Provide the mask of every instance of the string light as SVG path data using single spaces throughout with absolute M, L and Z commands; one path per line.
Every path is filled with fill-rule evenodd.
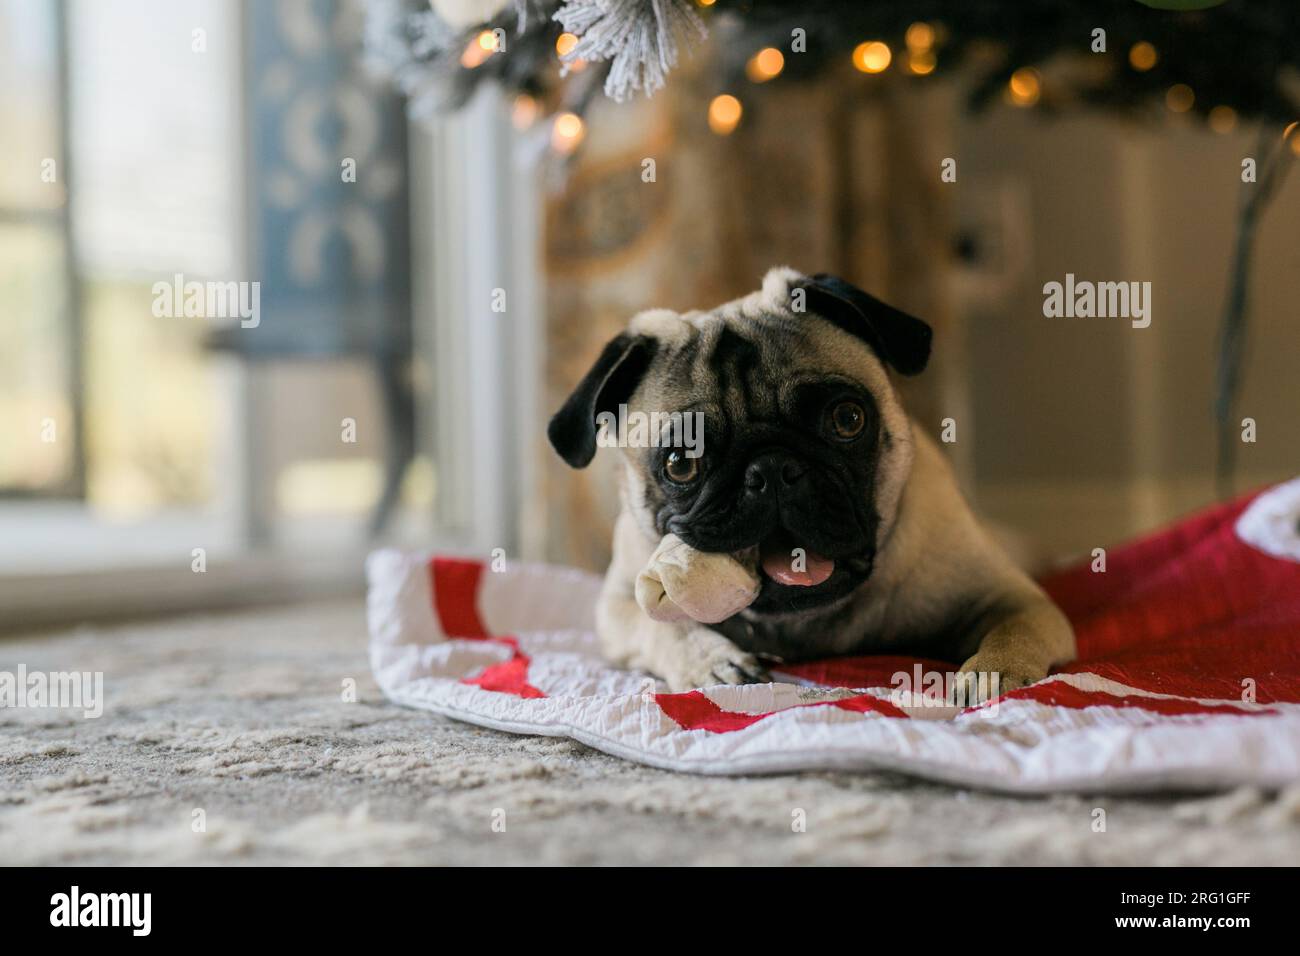
M 562 58 L 576 48 L 580 39 L 572 33 L 564 32 L 557 37 L 555 45 L 557 54 Z M 587 62 L 582 58 L 564 63 L 565 70 L 570 73 L 580 72 L 586 68 Z
M 746 66 L 746 74 L 750 80 L 756 83 L 761 83 L 773 79 L 782 72 L 784 65 L 784 57 L 780 50 L 774 47 L 768 47 L 759 51 L 750 58 Z
M 708 110 L 708 123 L 712 131 L 719 135 L 728 135 L 735 129 L 739 122 L 743 113 L 743 108 L 740 102 L 735 96 L 728 94 L 720 94 L 711 100 Z
M 854 49 L 852 56 L 853 64 L 859 71 L 870 74 L 876 74 L 884 71 L 889 65 L 892 59 L 892 53 L 888 45 L 880 41 L 868 41 L 860 44 Z
M 921 50 L 917 51 L 909 51 L 907 63 L 909 70 L 916 75 L 928 75 L 934 71 L 936 64 L 935 55 L 929 50 Z
M 911 24 L 907 29 L 904 37 L 907 50 L 905 61 L 906 68 L 915 75 L 927 75 L 935 71 L 936 59 L 932 49 L 936 39 L 936 32 L 933 26 L 927 22 L 919 21 Z
M 1296 156 L 1300 156 L 1300 135 L 1294 135 L 1300 126 L 1300 121 L 1290 123 L 1284 130 L 1283 135 L 1283 142 L 1289 141 L 1290 147 L 1292 151 Z
M 1133 69 L 1139 72 L 1146 72 L 1153 68 L 1158 60 L 1158 55 L 1154 46 L 1146 41 L 1140 41 L 1132 46 L 1129 52 L 1129 62 Z
M 1008 93 L 1012 103 L 1021 107 L 1033 106 L 1039 99 L 1041 95 L 1041 79 L 1037 70 L 1031 67 L 1022 67 L 1013 72 L 1008 83 Z
M 1235 127 L 1237 119 L 1236 112 L 1231 107 L 1224 105 L 1214 107 L 1210 112 L 1208 118 L 1210 127 L 1217 133 L 1224 134 L 1229 132 Z
M 585 123 L 577 114 L 570 112 L 563 112 L 556 116 L 552 126 L 551 141 L 552 148 L 558 152 L 566 155 L 574 152 L 585 136 Z
M 493 32 L 484 30 L 480 32 L 466 47 L 460 58 L 461 66 L 468 69 L 473 69 L 479 66 L 489 58 L 496 51 L 497 39 Z
M 905 35 L 905 42 L 909 50 L 915 53 L 929 50 L 933 45 L 935 37 L 934 29 L 930 24 L 923 22 L 916 22 L 909 26 Z
M 1179 83 L 1169 88 L 1166 94 L 1166 105 L 1169 110 L 1178 113 L 1185 113 L 1191 109 L 1195 100 L 1195 94 L 1191 87 L 1185 84 Z

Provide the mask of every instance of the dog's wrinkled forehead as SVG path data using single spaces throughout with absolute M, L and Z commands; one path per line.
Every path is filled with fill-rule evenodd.
M 893 392 L 883 365 L 867 345 L 830 323 L 793 311 L 790 285 L 803 277 L 793 270 L 771 270 L 760 290 L 711 310 L 681 313 L 660 309 L 640 313 L 630 323 L 628 332 L 653 338 L 657 344 L 655 359 L 633 400 L 637 408 L 667 411 L 713 407 L 731 419 L 766 418 L 776 414 L 783 385 L 800 380 L 839 377 L 858 383 L 879 400 Z
M 547 436 L 560 456 L 575 469 L 588 466 L 602 437 L 596 425 L 625 407 L 652 414 L 696 410 L 707 416 L 709 402 L 724 417 L 753 418 L 808 380 L 841 377 L 868 393 L 880 407 L 889 438 L 890 421 L 902 422 L 884 364 L 906 376 L 923 371 L 930 353 L 931 329 L 927 324 L 888 305 L 842 279 L 821 273 L 809 277 L 781 267 L 769 270 L 759 291 L 706 312 L 675 313 L 658 309 L 636 315 L 627 331 L 610 340 L 547 426 Z

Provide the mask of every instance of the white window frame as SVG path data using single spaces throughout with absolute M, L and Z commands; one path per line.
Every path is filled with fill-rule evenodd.
M 436 463 L 435 531 L 428 548 L 488 556 L 498 547 L 512 557 L 540 554 L 538 501 L 531 493 L 538 485 L 538 454 L 544 443 L 545 410 L 542 404 L 543 285 L 540 272 L 541 190 L 538 166 L 511 124 L 500 92 L 486 87 L 459 113 L 411 124 L 413 298 L 415 357 L 429 384 L 417 413 L 420 447 Z M 265 401 L 257 370 L 216 356 L 231 410 L 223 473 L 223 510 L 230 515 L 246 554 L 232 561 L 211 562 L 205 574 L 191 572 L 186 553 L 167 564 L 51 573 L 0 574 L 0 605 L 6 609 L 3 631 L 206 609 L 240 607 L 319 597 L 361 594 L 365 547 L 309 559 L 263 551 L 270 480 L 258 449 L 258 410 Z M 237 250 L 237 266 L 246 272 L 254 251 L 245 245 Z M 492 293 L 505 289 L 507 311 L 492 312 Z M 240 70 L 229 94 L 242 104 Z M 238 189 L 247 196 L 250 170 L 242 170 Z
M 521 136 L 511 126 L 502 96 L 495 87 L 483 87 L 459 113 L 438 118 L 428 128 L 412 130 L 422 171 L 415 177 L 416 352 L 434 375 L 432 407 L 425 409 L 439 475 L 438 520 L 449 544 L 488 555 L 497 547 L 511 556 L 535 557 L 540 548 L 532 529 L 536 524 L 537 453 L 545 424 L 541 381 L 544 311 L 540 258 L 541 228 L 540 173 Z M 504 290 L 506 311 L 493 312 L 493 296 L 496 289 Z

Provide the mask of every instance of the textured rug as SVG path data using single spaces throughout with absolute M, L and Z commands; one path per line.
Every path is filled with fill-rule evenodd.
M 102 628 L 0 641 L 0 671 L 103 671 L 105 711 L 97 720 L 62 710 L 0 708 L 0 862 L 7 864 L 844 864 L 1292 864 L 1300 855 L 1300 788 L 1273 794 L 1244 789 L 1217 796 L 1014 798 L 923 783 L 887 773 L 821 774 L 705 779 L 634 765 L 567 740 L 503 734 L 387 703 L 370 679 L 361 602 L 338 603 Z

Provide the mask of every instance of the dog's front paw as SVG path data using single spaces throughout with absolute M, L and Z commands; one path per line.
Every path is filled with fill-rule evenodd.
M 968 706 L 987 701 L 1007 692 L 1033 684 L 1047 676 L 1048 670 L 1038 659 L 1025 655 L 1018 655 L 1006 649 L 994 650 L 982 649 L 961 665 L 955 686 L 956 702 Z
M 752 655 L 743 651 L 721 634 L 702 628 L 691 631 L 684 641 L 681 654 L 672 667 L 666 668 L 665 679 L 675 692 L 719 684 L 767 683 L 771 678 L 761 663 Z

